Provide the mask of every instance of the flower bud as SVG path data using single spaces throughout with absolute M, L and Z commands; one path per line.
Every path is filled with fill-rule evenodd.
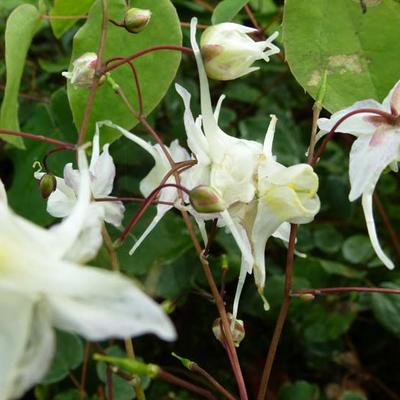
M 92 85 L 96 70 L 97 54 L 93 52 L 84 53 L 84 54 L 78 58 L 72 63 L 73 67 L 72 72 L 62 72 L 62 75 L 66 78 L 70 80 L 72 85 L 79 87 L 88 88 L 92 86 Z M 103 76 L 99 82 L 103 82 L 106 76 Z
M 233 340 L 235 347 L 238 347 L 245 336 L 244 324 L 242 320 L 235 319 L 234 323 L 232 324 L 233 317 L 231 313 L 227 313 Z M 217 318 L 213 323 L 212 330 L 216 339 L 223 343 L 222 326 L 221 318 Z
M 315 300 L 315 295 L 311 293 L 304 293 L 299 295 L 299 299 L 305 302 L 311 302 Z
M 57 181 L 54 175 L 45 173 L 41 178 L 39 182 L 40 191 L 43 198 L 46 199 L 51 195 L 51 193 L 55 191 L 57 187 Z
M 257 60 L 264 59 L 267 63 L 271 55 L 279 53 L 280 49 L 271 42 L 278 36 L 277 31 L 265 41 L 256 42 L 247 35 L 257 31 L 256 29 L 247 27 L 236 23 L 221 23 L 208 28 L 202 33 L 200 44 L 201 51 L 204 59 L 205 67 L 208 77 L 217 80 L 232 80 L 247 74 L 260 68 L 251 66 Z
M 202 213 L 216 213 L 224 211 L 227 208 L 221 196 L 216 189 L 210 186 L 204 185 L 199 185 L 190 191 L 189 195 L 189 199 L 192 206 L 197 212 Z
M 138 33 L 142 31 L 146 27 L 150 21 L 151 17 L 151 11 L 147 9 L 131 8 L 126 13 L 124 19 L 124 25 L 127 30 L 132 33 Z

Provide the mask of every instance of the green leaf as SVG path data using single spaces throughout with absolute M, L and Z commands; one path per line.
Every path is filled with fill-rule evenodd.
M 217 5 L 212 14 L 211 21 L 213 25 L 223 22 L 227 22 L 232 20 L 239 12 L 250 0 L 223 0 Z
M 287 60 L 293 74 L 302 87 L 315 99 L 317 95 L 323 75 L 327 71 L 327 88 L 323 103 L 324 107 L 331 112 L 335 112 L 359 100 L 371 98 L 382 100 L 399 78 L 400 60 L 400 53 L 395 51 L 400 33 L 400 3 L 395 0 L 380 1 L 368 7 L 364 14 L 359 1 L 339 0 L 287 0 L 285 3 L 283 25 L 283 37 Z
M 336 275 L 343 276 L 347 278 L 361 278 L 365 276 L 366 272 L 364 271 L 359 271 L 346 265 L 339 262 L 328 260 L 321 259 L 317 259 L 324 271 L 331 275 Z
M 18 7 L 11 13 L 7 21 L 5 36 L 5 57 L 7 77 L 3 101 L 1 105 L 0 116 L 0 127 L 5 129 L 16 130 L 20 130 L 18 116 L 18 96 L 27 53 L 33 37 L 41 23 L 38 10 L 33 5 L 25 4 Z M 21 137 L 0 135 L 2 139 L 19 147 L 25 148 Z
M 400 296 L 395 294 L 390 294 L 374 293 L 371 295 L 371 299 L 372 309 L 374 314 L 378 321 L 388 330 L 398 337 L 400 337 Z M 397 284 L 387 282 L 381 285 L 386 288 L 399 289 L 400 287 L 400 282 L 397 282 Z
M 57 382 L 63 379 L 68 375 L 69 371 L 75 369 L 81 364 L 83 357 L 83 347 L 81 339 L 78 336 L 59 331 L 57 334 L 57 338 L 56 342 L 57 350 L 50 369 L 48 373 L 42 382 L 44 384 L 49 384 Z
M 92 5 L 95 0 L 55 0 L 54 6 L 49 14 L 52 16 L 78 16 L 86 14 Z M 50 22 L 54 35 L 58 38 L 62 36 L 70 27 L 74 25 L 77 19 L 51 19 Z
M 323 225 L 318 227 L 316 227 L 314 233 L 314 237 L 315 245 L 322 251 L 328 253 L 337 253 L 341 246 L 343 239 L 342 235 L 333 227 L 330 225 Z
M 147 48 L 160 45 L 181 45 L 182 37 L 179 19 L 175 9 L 169 0 L 136 0 L 135 7 L 150 9 L 152 13 L 151 21 L 144 31 L 136 35 L 128 32 L 120 27 L 108 23 L 108 32 L 104 58 L 121 57 L 128 56 Z M 177 51 L 168 51 L 162 50 L 145 55 L 134 61 L 142 90 L 144 110 L 146 116 L 154 109 L 164 96 L 174 78 L 181 59 L 181 53 Z M 120 98 L 115 94 L 110 85 L 104 84 L 99 87 L 90 120 L 88 132 L 88 138 L 92 135 L 95 122 L 108 119 L 127 129 L 131 129 L 137 122 Z M 90 10 L 89 17 L 85 24 L 74 37 L 72 61 L 86 52 L 97 52 L 102 18 L 101 1 L 97 1 Z M 112 72 L 112 78 L 121 86 L 134 108 L 138 110 L 138 102 L 131 69 L 125 64 Z M 79 127 L 83 117 L 89 90 L 84 88 L 76 88 L 68 83 L 68 93 L 75 124 Z M 116 0 L 109 3 L 109 17 L 117 21 L 122 21 L 125 11 L 125 0 Z M 102 133 L 104 141 L 109 141 L 111 132 L 113 138 L 119 137 L 115 131 L 104 129 Z
M 369 240 L 368 236 L 362 235 L 354 235 L 347 239 L 343 244 L 342 249 L 342 253 L 345 259 L 350 262 L 356 264 L 364 263 L 371 259 L 374 254 L 374 251 Z
M 291 384 L 286 384 L 280 391 L 278 396 L 278 400 L 318 400 L 320 397 L 320 392 L 318 386 L 312 384 L 305 381 L 297 381 Z

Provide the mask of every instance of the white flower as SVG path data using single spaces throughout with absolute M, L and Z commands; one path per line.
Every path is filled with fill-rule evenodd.
M 309 222 L 319 210 L 319 200 L 316 194 L 318 186 L 318 179 L 310 166 L 303 164 L 287 168 L 276 162 L 271 152 L 276 119 L 273 117 L 263 145 L 254 141 L 236 138 L 228 135 L 218 126 L 218 118 L 223 98 L 222 96 L 213 112 L 208 82 L 199 48 L 196 42 L 196 19 L 192 19 L 191 28 L 191 42 L 198 68 L 200 83 L 201 115 L 194 119 L 190 107 L 190 92 L 176 84 L 176 89 L 182 98 L 185 106 L 184 121 L 188 145 L 192 153 L 192 157 L 175 141 L 169 149 L 175 162 L 196 158 L 197 164 L 180 174 L 181 184 L 189 190 L 202 186 L 206 186 L 219 195 L 221 202 L 227 207 L 223 211 L 210 214 L 200 213 L 188 204 L 187 208 L 197 222 L 204 241 L 208 242 L 204 221 L 210 219 L 218 219 L 218 226 L 226 228 L 233 236 L 242 254 L 242 262 L 233 315 L 236 319 L 238 301 L 246 275 L 255 269 L 255 281 L 262 296 L 265 279 L 265 268 L 264 251 L 266 242 L 271 235 L 287 241 L 290 229 L 287 224 Z M 141 190 L 145 196 L 160 185 L 161 181 L 171 168 L 160 148 L 156 153 L 155 148 L 133 134 L 107 121 L 108 126 L 112 126 L 153 155 L 155 166 L 146 178 L 142 181 Z M 156 217 L 131 251 L 135 250 L 142 241 L 171 206 L 158 205 Z M 175 203 L 178 199 L 177 189 L 164 188 L 161 192 L 159 200 L 164 200 L 166 196 L 170 196 L 167 201 Z M 189 198 L 184 195 L 183 199 L 186 205 Z M 168 178 L 174 183 L 174 177 Z M 179 207 L 179 203 L 174 204 Z
M 80 258 L 82 262 L 88 261 L 95 256 L 102 242 L 101 230 L 103 221 L 120 228 L 125 209 L 123 205 L 120 201 L 92 201 L 85 217 L 85 229 L 81 232 L 82 240 L 76 242 L 75 252 L 81 254 Z M 93 199 L 112 199 L 111 193 L 115 176 L 115 166 L 112 158 L 109 153 L 109 144 L 104 145 L 102 154 L 100 153 L 99 132 L 99 127 L 97 123 L 93 142 L 92 155 L 89 168 L 91 194 Z M 69 163 L 64 166 L 64 179 L 56 176 L 57 184 L 57 189 L 49 195 L 47 206 L 47 210 L 50 215 L 59 218 L 63 218 L 69 215 L 76 204 L 79 184 L 80 180 L 80 171 L 73 169 L 72 164 Z M 35 178 L 39 179 L 43 176 L 43 172 L 35 172 Z
M 336 132 L 347 133 L 357 137 L 351 148 L 349 170 L 351 189 L 348 200 L 353 201 L 362 196 L 362 204 L 369 236 L 373 247 L 378 257 L 387 268 L 394 269 L 394 264 L 382 250 L 377 237 L 372 208 L 372 195 L 378 180 L 385 168 L 389 166 L 393 171 L 397 172 L 400 159 L 400 80 L 393 88 L 382 104 L 372 99 L 360 101 L 349 107 L 333 114 L 330 119 L 322 118 L 318 120 L 318 125 L 321 130 L 320 137 L 330 131 L 338 121 L 348 113 L 367 108 L 377 110 L 381 115 L 371 112 L 359 113 L 352 115 L 346 119 L 337 127 Z
M 204 60 L 206 72 L 210 78 L 218 80 L 232 80 L 248 74 L 260 68 L 252 66 L 255 61 L 262 59 L 268 62 L 270 56 L 280 52 L 279 48 L 271 42 L 278 36 L 278 31 L 271 35 L 267 40 L 256 42 L 248 35 L 258 30 L 238 24 L 228 22 L 215 25 L 208 28 L 202 33 L 200 44 L 201 50 Z
M 71 81 L 71 84 L 77 87 L 81 87 L 86 88 L 91 87 L 95 74 L 97 59 L 97 54 L 93 52 L 87 52 L 78 58 L 72 63 L 73 67 L 72 72 L 62 72 L 62 76 L 66 78 Z
M 47 371 L 54 353 L 54 334 L 53 327 L 82 335 L 86 339 L 96 341 L 113 337 L 122 338 L 148 333 L 154 333 L 165 340 L 174 340 L 175 331 L 171 323 L 158 305 L 135 286 L 133 282 L 119 274 L 92 267 L 87 267 L 76 264 L 75 260 L 67 261 L 67 256 L 74 243 L 79 237 L 90 201 L 89 174 L 83 150 L 79 150 L 78 160 L 81 173 L 77 201 L 68 218 L 50 230 L 45 230 L 14 214 L 7 205 L 4 187 L 0 181 L 0 378 L 0 400 L 6 400 L 21 397 L 31 387 L 42 379 Z

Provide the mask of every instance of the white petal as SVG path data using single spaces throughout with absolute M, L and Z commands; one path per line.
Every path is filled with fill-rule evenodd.
M 277 215 L 260 200 L 258 204 L 256 217 L 252 229 L 251 236 L 251 240 L 254 256 L 254 276 L 256 285 L 261 293 L 263 292 L 265 281 L 265 247 L 269 238 L 279 227 L 282 223 L 284 221 Z
M 0 178 L 0 203 L 7 205 L 7 196 L 3 182 L 2 182 Z
M 191 96 L 189 92 L 184 88 L 177 84 L 175 86 L 176 90 L 183 100 L 185 108 L 184 115 L 184 123 L 187 136 L 188 145 L 191 150 L 195 155 L 199 163 L 206 164 L 210 162 L 207 154 L 209 150 L 209 146 L 207 141 L 199 125 L 195 123 L 190 107 L 190 100 Z
M 19 399 L 25 392 L 44 378 L 50 366 L 54 351 L 55 345 L 55 340 L 48 308 L 43 298 L 36 303 L 32 314 L 31 323 L 29 334 L 24 353 L 19 362 L 17 368 L 15 391 L 12 396 Z
M 77 198 L 75 193 L 70 187 L 66 185 L 63 179 L 56 177 L 57 187 L 55 191 L 51 193 L 48 199 L 47 206 L 47 212 L 51 215 L 57 218 L 63 218 L 69 215 L 76 204 Z
M 234 320 L 237 318 L 239 303 L 242 291 L 248 271 L 249 267 L 246 262 L 244 258 L 242 256 L 240 271 L 236 290 L 233 303 L 232 314 Z
M 103 151 L 91 168 L 92 177 L 92 183 L 91 187 L 93 195 L 96 197 L 104 197 L 108 196 L 111 192 L 113 188 L 113 184 L 116 172 L 115 165 L 112 158 L 109 153 L 109 144 L 107 144 L 103 147 Z
M 1 328 L 0 335 L 0 400 L 10 400 L 19 391 L 16 380 L 18 375 L 18 365 L 23 356 L 30 332 L 30 326 L 32 314 L 32 299 L 22 293 L 16 292 L 0 287 L 0 303 L 1 307 L 0 316 L 0 324 Z
M 84 225 L 86 216 L 88 212 L 91 195 L 89 173 L 86 156 L 83 149 L 81 147 L 78 151 L 78 160 L 80 176 L 78 192 L 78 199 L 70 215 L 59 224 L 53 227 L 49 236 L 53 248 L 52 250 L 53 254 L 57 254 L 61 257 L 65 255 L 74 243 Z
M 362 204 L 364 212 L 367 227 L 371 243 L 377 255 L 384 265 L 389 269 L 394 269 L 394 264 L 386 255 L 383 251 L 380 245 L 376 232 L 375 224 L 373 215 L 372 200 L 372 193 L 365 193 L 362 197 Z
M 218 100 L 217 104 L 214 111 L 214 116 L 217 123 L 218 123 L 220 113 L 222 104 L 224 100 L 226 97 L 225 95 L 221 95 Z
M 220 213 L 222 219 L 225 223 L 227 227 L 230 231 L 236 242 L 242 254 L 242 256 L 245 260 L 246 264 L 249 268 L 250 273 L 254 262 L 253 256 L 251 251 L 251 247 L 246 235 L 243 235 L 244 228 L 234 222 L 231 217 L 228 211 L 225 210 Z
M 85 221 L 78 236 L 64 257 L 65 260 L 81 263 L 85 263 L 95 258 L 102 244 L 102 230 L 105 210 L 101 203 L 91 203 L 85 217 Z
M 286 222 L 283 222 L 279 227 L 272 235 L 273 237 L 281 240 L 284 242 L 289 242 L 289 239 L 291 227 L 290 223 Z
M 385 168 L 398 157 L 398 153 L 400 148 L 400 130 L 390 129 L 392 130 L 378 130 L 371 136 L 366 135 L 359 138 L 353 143 L 350 154 L 350 164 L 349 169 L 351 188 L 349 199 L 353 201 L 366 192 L 373 192 L 380 175 Z
M 100 132 L 99 132 L 101 125 L 101 123 L 96 123 L 95 132 L 92 142 L 92 155 L 89 167 L 89 171 L 93 173 L 94 169 L 94 167 L 100 155 Z
M 116 227 L 120 227 L 124 216 L 125 208 L 122 202 L 118 201 L 114 201 L 110 202 L 106 201 L 108 202 L 100 202 L 100 203 L 104 210 L 104 218 L 105 222 L 109 223 Z
M 263 152 L 266 157 L 272 157 L 272 149 L 275 131 L 277 121 L 277 117 L 275 115 L 271 114 L 270 116 L 271 120 L 268 127 L 264 141 L 264 143 Z
M 69 163 L 65 165 L 63 173 L 64 179 L 65 184 L 68 186 L 77 194 L 79 190 L 80 180 L 80 174 L 78 170 L 73 169 L 72 163 Z
M 376 114 L 368 113 L 359 113 L 361 114 L 356 114 L 348 118 L 340 124 L 336 130 L 336 132 L 347 133 L 357 136 L 365 134 L 370 134 L 376 130 L 376 126 L 367 119 L 372 116 L 376 116 Z M 351 106 L 335 113 L 329 118 L 320 118 L 318 121 L 318 127 L 324 131 L 329 132 L 338 121 L 344 116 L 350 112 L 363 108 L 371 108 L 386 111 L 383 105 L 374 100 L 370 99 L 368 100 L 363 100 L 355 103 Z
M 398 81 L 393 87 L 387 96 L 384 100 L 382 104 L 384 108 L 385 108 L 387 112 L 391 112 L 393 108 L 398 114 L 400 111 L 400 91 L 399 93 L 400 87 L 400 81 Z
M 113 337 L 118 338 L 132 337 L 146 333 L 153 333 L 166 340 L 174 340 L 176 336 L 174 327 L 159 305 L 135 286 L 133 282 L 119 274 L 91 267 L 77 266 L 64 262 L 49 266 L 42 271 L 44 284 L 48 280 L 46 292 L 51 308 L 54 324 L 57 328 L 82 335 L 87 339 L 95 341 L 102 340 Z

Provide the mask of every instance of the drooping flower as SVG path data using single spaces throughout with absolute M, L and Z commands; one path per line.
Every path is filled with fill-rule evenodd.
M 72 62 L 72 67 L 73 67 L 71 72 L 62 72 L 62 76 L 71 81 L 71 84 L 77 87 L 90 88 L 92 85 L 96 70 L 97 58 L 97 54 L 93 52 L 87 52 L 82 55 Z M 101 77 L 103 81 L 106 77 Z
M 320 137 L 330 131 L 342 118 L 350 113 L 352 114 L 336 127 L 336 132 L 351 134 L 357 138 L 353 144 L 350 153 L 350 161 L 349 170 L 351 189 L 349 196 L 349 201 L 354 201 L 361 196 L 367 228 L 372 245 L 378 257 L 387 268 L 393 269 L 394 265 L 381 248 L 376 231 L 373 213 L 372 196 L 380 176 L 387 166 L 393 171 L 398 173 L 398 163 L 400 159 L 400 80 L 395 85 L 381 104 L 375 100 L 370 99 L 357 102 L 351 106 L 332 115 L 329 119 L 321 117 L 318 121 L 318 125 L 321 130 Z M 356 112 L 367 108 L 370 112 Z M 371 109 L 376 110 L 377 113 L 371 112 Z
M 111 224 L 116 227 L 120 227 L 123 217 L 125 209 L 123 205 L 120 201 L 92 201 L 85 219 L 85 228 L 80 235 L 85 236 L 82 241 L 76 243 L 76 251 L 81 253 L 81 257 L 82 261 L 87 261 L 95 256 L 102 242 L 101 230 L 103 221 Z M 99 128 L 96 124 L 96 130 L 93 141 L 92 155 L 89 168 L 90 176 L 90 186 L 92 199 L 100 199 L 111 200 L 113 196 L 109 196 L 112 191 L 116 172 L 114 163 L 109 151 L 109 144 L 104 145 L 102 154 L 100 148 Z M 59 218 L 63 218 L 69 215 L 76 204 L 80 179 L 80 171 L 73 168 L 72 163 L 67 163 L 64 168 L 64 178 L 56 177 L 57 184 L 56 190 L 52 192 L 48 198 L 47 209 L 50 215 Z M 42 179 L 44 173 L 39 171 L 34 174 L 36 179 Z M 85 243 L 84 247 L 79 245 Z M 91 247 L 88 243 L 92 243 Z
M 262 59 L 268 62 L 270 56 L 279 53 L 280 49 L 271 42 L 278 36 L 278 31 L 271 35 L 267 40 L 256 42 L 248 35 L 258 30 L 235 23 L 228 22 L 218 24 L 210 27 L 205 30 L 201 37 L 200 46 L 207 74 L 210 78 L 218 80 L 232 80 L 248 74 L 260 68 L 252 66 L 255 61 Z
M 54 353 L 54 334 L 53 327 L 70 332 L 77 333 L 90 340 L 98 341 L 113 337 L 118 338 L 130 337 L 146 333 L 153 333 L 166 340 L 174 340 L 175 331 L 170 321 L 156 303 L 137 288 L 133 282 L 119 274 L 96 268 L 83 266 L 77 263 L 70 253 L 84 226 L 84 219 L 90 205 L 89 173 L 84 152 L 80 148 L 78 158 L 81 177 L 79 183 L 78 198 L 69 216 L 50 230 L 46 230 L 14 214 L 7 205 L 7 199 L 3 184 L 0 181 L 0 301 L 0 400 L 7 400 L 21 397 L 31 387 L 42 379 L 47 371 Z
M 176 90 L 183 100 L 185 108 L 184 121 L 188 146 L 192 153 L 191 157 L 176 141 L 170 148 L 171 155 L 175 162 L 193 159 L 198 163 L 180 174 L 181 184 L 190 191 L 201 186 L 218 197 L 218 206 L 214 213 L 210 207 L 205 214 L 197 207 L 191 207 L 187 194 L 182 197 L 187 209 L 195 219 L 206 243 L 207 239 L 204 221 L 217 218 L 219 227 L 227 229 L 233 236 L 242 254 L 242 262 L 233 315 L 236 319 L 238 301 L 246 275 L 255 269 L 256 283 L 261 295 L 264 287 L 265 274 L 264 247 L 271 235 L 287 241 L 290 230 L 288 226 L 290 222 L 303 223 L 310 221 L 319 210 L 319 200 L 317 194 L 318 178 L 307 164 L 287 168 L 276 162 L 271 150 L 276 118 L 273 117 L 263 145 L 255 141 L 236 138 L 225 133 L 218 125 L 218 117 L 224 96 L 220 98 L 213 112 L 208 82 L 201 55 L 196 40 L 196 18 L 191 22 L 191 42 L 198 68 L 200 85 L 201 115 L 194 119 L 190 107 L 190 93 L 180 85 L 176 85 Z M 141 184 L 148 183 L 148 190 L 141 192 L 146 195 L 159 186 L 171 167 L 165 156 L 155 155 L 153 146 L 120 127 L 107 122 L 108 126 L 112 126 L 153 155 L 155 166 Z M 156 217 L 131 251 L 132 252 L 172 205 L 164 206 L 162 214 L 159 210 L 159 204 Z M 164 200 L 163 191 L 170 194 L 169 201 L 181 208 L 176 188 L 166 188 L 161 191 L 160 200 Z M 285 200 L 283 209 L 279 207 L 279 203 L 285 195 L 291 197 Z M 270 223 L 267 227 L 261 219 L 266 216 Z M 175 178 L 169 177 L 172 183 Z

